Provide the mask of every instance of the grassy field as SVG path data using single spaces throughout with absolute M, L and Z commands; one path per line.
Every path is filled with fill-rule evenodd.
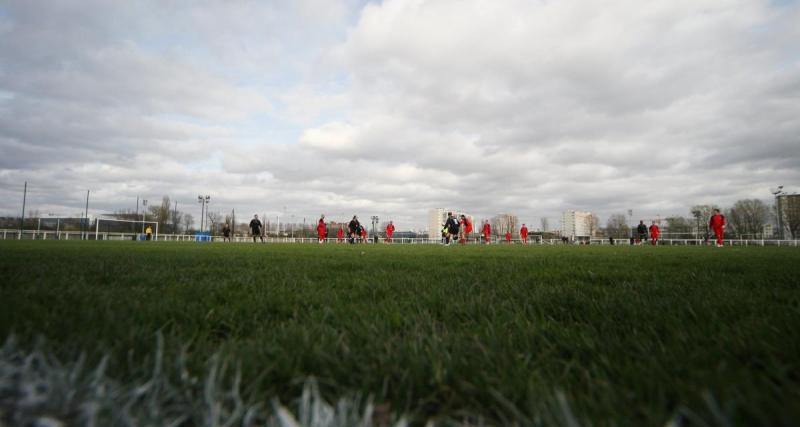
M 304 378 L 315 377 L 324 396 L 372 395 L 377 403 L 417 420 L 476 420 L 499 424 L 511 422 L 534 423 L 566 402 L 575 417 L 596 425 L 663 425 L 671 419 L 691 425 L 796 425 L 800 419 L 800 250 L 792 248 L 631 247 L 490 247 L 204 244 L 164 242 L 5 242 L 0 242 L 0 338 L 13 333 L 22 346 L 31 346 L 40 335 L 55 354 L 66 359 L 85 351 L 91 363 L 110 353 L 109 374 L 122 381 L 136 377 L 152 357 L 157 330 L 164 335 L 165 360 L 177 358 L 184 349 L 189 369 L 202 370 L 213 352 L 241 364 L 244 395 L 264 402 L 277 395 L 284 403 L 300 396 Z

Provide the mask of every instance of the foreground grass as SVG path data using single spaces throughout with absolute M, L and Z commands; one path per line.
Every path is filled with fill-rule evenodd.
M 752 425 L 794 425 L 800 415 L 800 251 L 792 248 L 592 247 L 489 247 L 188 244 L 169 242 L 0 242 L 0 336 L 15 334 L 23 347 L 43 335 L 57 356 L 68 358 L 85 351 L 92 362 L 110 353 L 108 373 L 123 381 L 144 376 L 154 353 L 156 330 L 164 336 L 166 361 L 186 356 L 187 369 L 202 372 L 213 353 L 241 364 L 243 396 L 266 401 L 275 396 L 287 401 L 300 396 L 305 378 L 315 376 L 324 397 L 360 393 L 414 419 L 483 419 L 490 423 L 531 422 L 553 409 L 553 401 L 560 391 L 578 418 L 600 425 L 663 425 L 667 420 Z

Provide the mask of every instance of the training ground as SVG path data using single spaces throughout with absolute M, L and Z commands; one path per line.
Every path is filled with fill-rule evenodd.
M 501 246 L 250 244 L 89 241 L 0 241 L 0 339 L 8 337 L 0 357 L 0 426 L 37 422 L 107 425 L 326 425 L 411 423 L 630 426 L 798 425 L 800 418 L 800 249 L 787 247 Z

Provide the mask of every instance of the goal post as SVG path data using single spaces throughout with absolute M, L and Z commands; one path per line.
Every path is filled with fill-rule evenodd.
M 157 240 L 158 236 L 159 227 L 158 222 L 154 221 L 132 220 L 125 220 L 113 218 L 109 218 L 97 217 L 96 220 L 95 240 L 98 240 L 100 233 L 100 225 L 101 221 L 108 223 L 133 224 L 141 224 L 143 228 L 145 224 L 154 224 L 155 233 L 154 234 L 154 240 Z M 133 235 L 139 236 L 141 233 L 134 232 Z

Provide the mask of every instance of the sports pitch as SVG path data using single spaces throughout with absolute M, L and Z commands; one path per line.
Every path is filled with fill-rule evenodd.
M 795 425 L 800 416 L 800 250 L 794 248 L 549 246 L 319 245 L 146 242 L 5 242 L 0 242 L 0 339 L 14 333 L 21 347 L 32 348 L 38 336 L 55 355 L 66 360 L 84 351 L 89 365 L 110 354 L 108 374 L 122 382 L 139 377 L 153 356 L 157 330 L 164 337 L 164 360 L 175 360 L 184 352 L 188 369 L 201 372 L 214 352 L 242 368 L 242 394 L 249 400 L 291 402 L 300 396 L 305 378 L 315 378 L 323 395 L 331 400 L 348 395 L 372 396 L 376 404 L 416 422 L 425 420 L 536 424 L 567 404 L 578 423 L 597 425 L 664 425 L 671 420 L 690 425 Z

